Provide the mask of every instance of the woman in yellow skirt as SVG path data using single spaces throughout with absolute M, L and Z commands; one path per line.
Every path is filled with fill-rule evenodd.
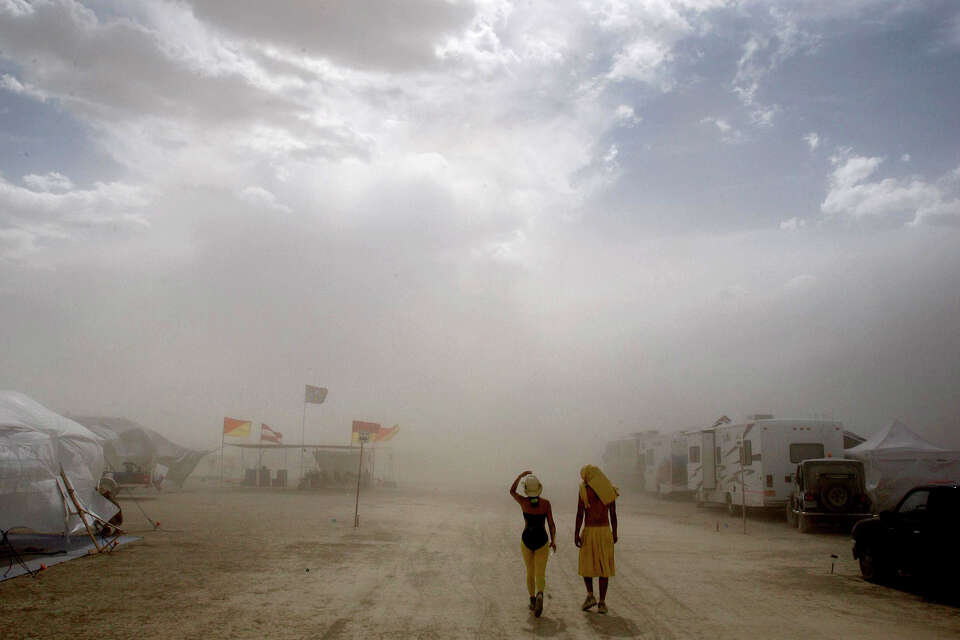
M 545 571 L 550 548 L 556 551 L 555 539 L 556 529 L 552 514 L 551 504 L 548 500 L 540 498 L 542 487 L 538 479 L 529 471 L 524 471 L 515 480 L 510 488 L 510 495 L 520 504 L 525 522 L 525 527 L 521 536 L 521 550 L 526 568 L 526 579 L 530 602 L 529 607 L 536 617 L 540 617 L 543 607 L 543 592 L 545 588 Z M 520 495 L 516 489 L 523 478 L 526 497 Z M 549 526 L 549 544 L 544 524 Z
M 614 546 L 617 541 L 617 521 L 615 499 L 620 494 L 598 467 L 586 464 L 580 471 L 582 482 L 579 493 L 574 542 L 579 549 L 578 573 L 584 578 L 587 596 L 581 608 L 586 611 L 596 605 L 598 613 L 607 614 L 607 607 L 605 601 L 609 579 L 615 575 Z M 599 603 L 595 598 L 593 590 L 593 577 L 598 577 L 599 587 Z

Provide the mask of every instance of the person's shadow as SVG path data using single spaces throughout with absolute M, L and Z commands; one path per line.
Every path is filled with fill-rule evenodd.
M 641 635 L 640 629 L 632 620 L 614 615 L 592 613 L 586 616 L 588 623 L 595 632 L 599 635 L 607 637 L 637 637 Z
M 542 618 L 529 617 L 528 624 L 526 631 L 531 634 L 538 637 L 551 637 L 566 631 L 566 624 L 561 620 L 554 619 L 549 617 L 540 617 Z

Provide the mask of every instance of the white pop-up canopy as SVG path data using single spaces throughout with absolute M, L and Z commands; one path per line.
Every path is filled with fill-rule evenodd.
M 917 485 L 939 482 L 960 481 L 960 452 L 943 449 L 924 440 L 901 422 L 897 420 L 859 445 L 846 450 L 846 456 L 864 461 L 867 487 L 878 510 L 894 507 L 907 491 Z
M 105 466 L 101 438 L 79 424 L 48 409 L 21 393 L 12 391 L 0 391 L 0 530 L 27 531 L 38 533 L 75 534 L 86 532 L 78 515 L 69 515 L 76 510 L 68 496 L 59 472 L 62 468 L 85 509 L 106 521 L 116 514 L 118 508 L 100 495 L 96 489 Z

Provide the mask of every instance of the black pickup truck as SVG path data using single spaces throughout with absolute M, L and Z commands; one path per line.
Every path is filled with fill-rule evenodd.
M 954 580 L 960 567 L 960 546 L 956 543 L 960 536 L 960 486 L 956 483 L 920 485 L 910 490 L 893 509 L 881 512 L 879 516 L 858 522 L 852 532 L 854 558 L 858 560 L 863 578 L 872 582 L 884 582 L 902 573 L 931 581 Z
M 786 507 L 787 522 L 804 533 L 811 532 L 815 524 L 831 524 L 849 527 L 859 520 L 872 516 L 871 501 L 866 491 L 863 463 L 857 460 L 834 458 L 809 459 L 798 464 L 794 475 L 792 492 Z

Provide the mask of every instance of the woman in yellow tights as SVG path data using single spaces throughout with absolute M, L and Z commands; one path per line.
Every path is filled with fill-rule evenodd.
M 550 548 L 556 551 L 555 538 L 556 530 L 550 502 L 540 497 L 542 487 L 538 479 L 529 471 L 524 471 L 514 481 L 510 488 L 510 494 L 521 506 L 525 523 L 525 527 L 521 536 L 521 549 L 526 569 L 526 579 L 530 600 L 529 607 L 537 618 L 541 615 L 543 607 L 543 593 L 545 586 L 545 571 Z M 525 497 L 518 494 L 517 487 L 523 479 Z M 549 544 L 545 524 L 549 526 Z

